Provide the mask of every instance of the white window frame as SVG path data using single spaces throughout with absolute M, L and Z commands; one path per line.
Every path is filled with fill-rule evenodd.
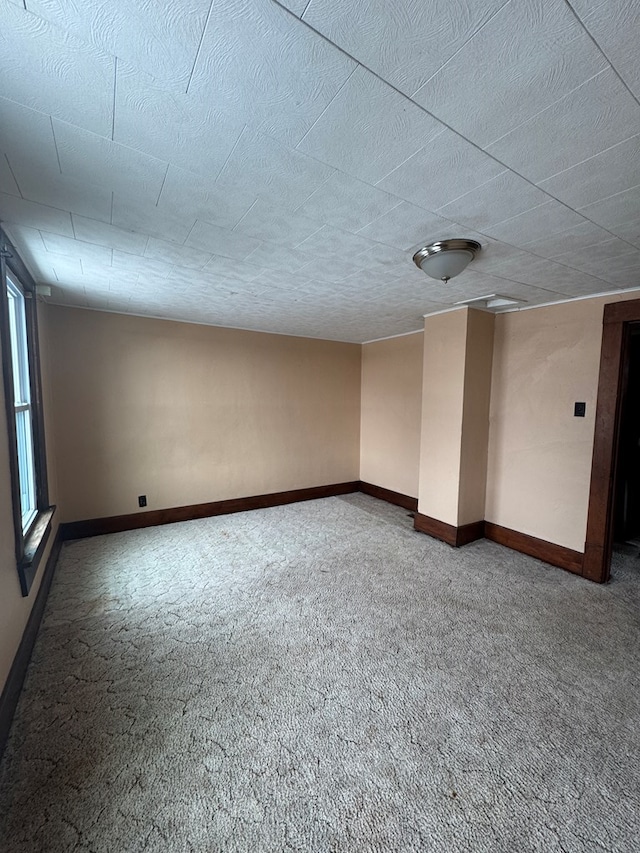
M 26 312 L 24 292 L 16 277 L 8 273 L 6 278 L 13 377 L 13 404 L 14 410 L 20 491 L 20 510 L 23 535 L 27 535 L 37 515 L 37 476 L 35 465 L 34 435 Z
M 38 329 L 37 292 L 36 283 L 3 228 L 0 224 L 0 349 L 2 353 L 2 372 L 11 482 L 12 510 L 15 544 L 16 566 L 23 596 L 29 595 L 40 565 L 47 553 L 47 543 L 52 532 L 55 507 L 49 504 Z

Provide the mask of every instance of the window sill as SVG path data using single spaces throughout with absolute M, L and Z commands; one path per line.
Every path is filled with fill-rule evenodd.
M 24 542 L 24 555 L 18 566 L 18 570 L 23 597 L 28 596 L 30 590 L 51 532 L 52 520 L 56 506 L 52 506 L 39 512 Z

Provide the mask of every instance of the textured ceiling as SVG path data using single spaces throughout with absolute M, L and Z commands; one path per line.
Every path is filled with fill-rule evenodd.
M 245 328 L 354 341 L 370 340 L 421 328 L 421 316 L 463 300 L 499 291 L 532 305 L 640 286 L 640 3 L 629 0 L 196 0 L 0 0 L 0 216 L 37 280 L 52 285 L 51 302 Z M 484 250 L 466 271 L 447 285 L 429 279 L 412 265 L 412 252 L 428 241 L 466 236 L 481 241 Z

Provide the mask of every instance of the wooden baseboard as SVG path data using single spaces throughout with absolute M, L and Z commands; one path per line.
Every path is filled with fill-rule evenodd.
M 453 547 L 459 547 L 484 537 L 484 522 L 480 521 L 457 527 L 417 512 L 414 519 L 414 528 L 419 531 L 445 542 Z
M 418 499 L 407 495 L 362 481 L 359 482 L 359 490 L 363 493 L 399 506 L 416 513 L 418 505 Z
M 580 552 L 574 551 L 568 548 L 489 522 L 485 522 L 485 537 L 500 544 L 576 574 L 582 575 L 584 555 Z
M 12 722 L 22 688 L 48 596 L 62 544 L 62 536 L 59 529 L 54 541 L 44 570 L 41 583 L 36 596 L 19 646 L 0 697 L 0 760 L 4 751 Z
M 110 517 L 92 519 L 66 523 L 61 525 L 63 540 L 79 539 L 99 535 L 233 513 L 277 506 L 302 501 L 335 496 L 359 491 L 360 485 L 359 481 L 341 483 L 219 501 Z

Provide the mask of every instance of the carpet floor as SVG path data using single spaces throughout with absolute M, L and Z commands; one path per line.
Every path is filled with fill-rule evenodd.
M 0 849 L 5 853 L 265 852 L 380 853 L 389 851 L 638 852 L 640 845 L 640 559 L 617 554 L 612 583 L 600 587 L 484 540 L 457 550 L 414 531 L 406 511 L 358 494 L 71 542 L 64 546 L 0 774 Z

